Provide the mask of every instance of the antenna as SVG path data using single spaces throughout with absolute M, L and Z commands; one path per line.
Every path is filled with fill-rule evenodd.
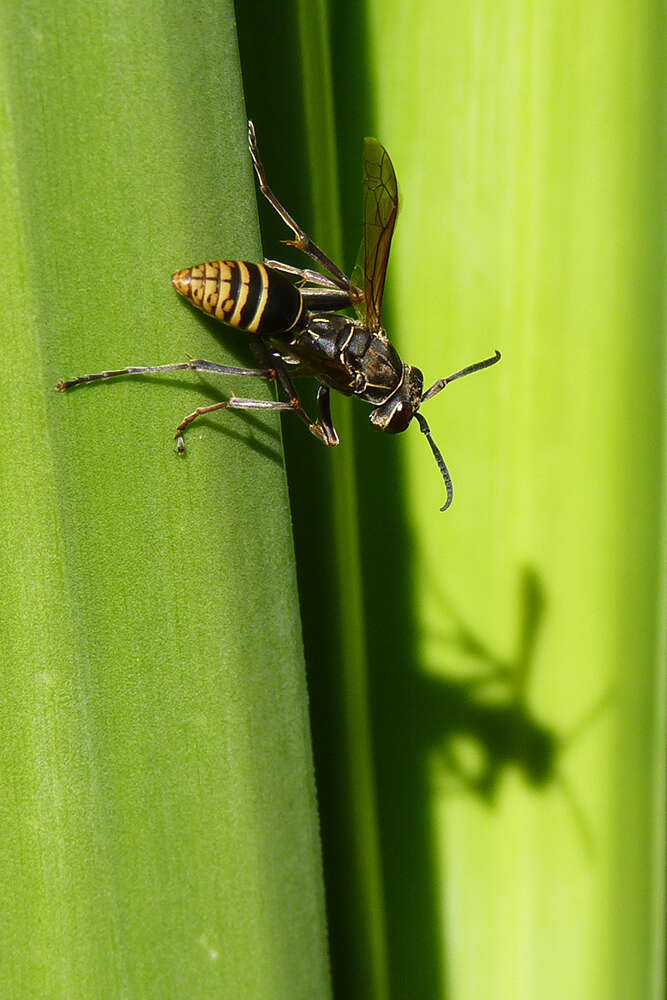
M 491 366 L 495 364 L 500 360 L 501 356 L 500 352 L 496 349 L 494 356 L 470 365 L 451 375 L 438 381 L 422 395 L 421 404 L 430 399 L 442 390 L 448 384 L 453 381 Z
M 421 430 L 426 437 L 430 446 L 445 483 L 447 497 L 444 506 L 439 509 L 444 512 L 450 507 L 453 500 L 453 487 L 450 475 L 441 453 L 434 441 L 432 437 L 429 425 L 421 413 L 415 413 L 414 415 L 418 422 Z
M 441 391 L 451 382 L 496 364 L 501 358 L 500 352 L 496 349 L 494 356 L 470 365 L 447 377 L 438 380 L 422 395 L 420 403 L 424 403 Z M 439 509 L 444 512 L 451 506 L 453 499 L 453 486 L 448 470 L 441 453 L 434 441 L 427 420 L 418 412 L 413 414 L 419 423 L 421 430 L 427 439 L 444 480 L 447 494 L 445 505 Z

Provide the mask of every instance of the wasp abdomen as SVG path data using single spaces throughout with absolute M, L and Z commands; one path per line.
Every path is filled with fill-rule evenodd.
M 297 329 L 304 312 L 303 301 L 299 291 L 287 278 L 261 264 L 243 261 L 217 261 L 200 264 L 178 271 L 171 277 L 174 288 L 202 311 L 227 324 L 257 335 L 272 335 Z

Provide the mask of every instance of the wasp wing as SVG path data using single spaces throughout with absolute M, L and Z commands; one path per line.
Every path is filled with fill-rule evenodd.
M 372 333 L 381 330 L 381 311 L 385 280 L 391 242 L 398 209 L 398 194 L 396 176 L 388 153 L 376 139 L 366 138 L 364 142 L 364 215 L 362 244 L 352 278 L 353 283 L 364 290 L 364 298 L 359 310 L 364 316 L 368 328 Z

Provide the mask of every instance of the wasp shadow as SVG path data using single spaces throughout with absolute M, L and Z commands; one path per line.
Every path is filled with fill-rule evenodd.
M 595 851 L 595 846 L 589 823 L 582 807 L 568 783 L 561 765 L 565 753 L 611 704 L 614 688 L 607 689 L 567 731 L 563 732 L 541 720 L 530 706 L 530 684 L 535 668 L 535 652 L 545 612 L 544 591 L 532 567 L 522 567 L 519 578 L 519 606 L 521 614 L 516 652 L 509 658 L 501 656 L 465 622 L 445 597 L 442 601 L 451 624 L 450 629 L 433 637 L 458 665 L 456 676 L 424 674 L 419 686 L 422 694 L 424 752 L 439 756 L 444 766 L 447 788 L 478 796 L 491 806 L 496 799 L 502 778 L 510 769 L 521 774 L 526 784 L 537 790 L 556 785 L 564 795 L 581 848 L 589 856 Z M 467 668 L 463 676 L 457 675 L 462 663 Z
M 376 645 L 373 656 L 375 744 L 386 906 L 390 918 L 388 931 L 393 983 L 414 982 L 420 956 L 428 969 L 446 971 L 442 946 L 446 931 L 440 926 L 441 900 L 434 895 L 434 884 L 443 885 L 433 854 L 434 833 L 432 812 L 434 761 L 442 763 L 442 784 L 438 775 L 438 790 L 446 794 L 471 796 L 493 808 L 505 776 L 518 771 L 529 789 L 539 792 L 555 786 L 563 793 L 572 820 L 573 832 L 583 852 L 589 857 L 596 850 L 588 820 L 561 769 L 562 756 L 607 708 L 615 692 L 609 690 L 565 733 L 537 716 L 530 703 L 530 687 L 547 606 L 544 588 L 532 567 L 521 568 L 518 589 L 519 626 L 515 650 L 511 656 L 503 656 L 443 598 L 442 608 L 447 627 L 431 638 L 442 648 L 438 660 L 450 660 L 450 672 L 428 672 L 428 664 L 415 664 L 408 641 L 393 639 L 391 651 Z M 440 996 L 432 978 L 421 977 L 419 996 Z M 394 620 L 384 607 L 384 620 Z M 391 920 L 396 913 L 403 914 L 403 920 Z
M 425 753 L 438 750 L 452 778 L 463 788 L 491 803 L 496 794 L 501 777 L 511 767 L 519 770 L 529 784 L 538 787 L 547 785 L 555 776 L 557 759 L 562 749 L 562 741 L 556 730 L 537 719 L 529 707 L 528 690 L 534 667 L 534 654 L 545 611 L 544 591 L 535 572 L 526 566 L 520 573 L 519 602 L 521 617 L 516 653 L 510 658 L 504 658 L 491 648 L 449 605 L 446 610 L 452 624 L 451 629 L 436 636 L 436 641 L 466 670 L 463 676 L 422 673 L 418 684 L 419 712 L 423 724 L 420 732 Z M 478 750 L 468 766 L 456 752 L 456 741 L 460 737 Z
M 370 653 L 375 756 L 390 972 L 397 996 L 441 997 L 446 976 L 445 932 L 441 925 L 442 876 L 434 852 L 432 765 L 434 756 L 442 761 L 448 791 L 473 795 L 491 806 L 506 770 L 518 767 L 532 786 L 545 787 L 554 776 L 561 745 L 557 731 L 534 716 L 526 697 L 546 605 L 543 587 L 532 569 L 521 572 L 519 595 L 520 625 L 516 651 L 511 658 L 501 658 L 481 635 L 461 619 L 450 605 L 442 605 L 448 628 L 435 638 L 451 661 L 450 673 L 432 673 L 415 660 L 415 623 L 410 603 L 399 610 L 395 601 L 406 596 L 400 589 L 369 609 L 369 617 L 395 623 L 394 628 L 376 632 Z M 394 568 L 391 579 L 410 579 L 409 562 Z M 409 992 L 402 992 L 400 984 L 411 983 Z

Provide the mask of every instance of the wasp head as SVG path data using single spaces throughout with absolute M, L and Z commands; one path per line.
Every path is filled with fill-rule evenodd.
M 403 378 L 399 386 L 385 402 L 375 408 L 370 415 L 370 422 L 376 429 L 390 433 L 399 433 L 406 429 L 421 404 L 423 385 L 423 374 L 419 369 L 408 365 L 403 365 Z

